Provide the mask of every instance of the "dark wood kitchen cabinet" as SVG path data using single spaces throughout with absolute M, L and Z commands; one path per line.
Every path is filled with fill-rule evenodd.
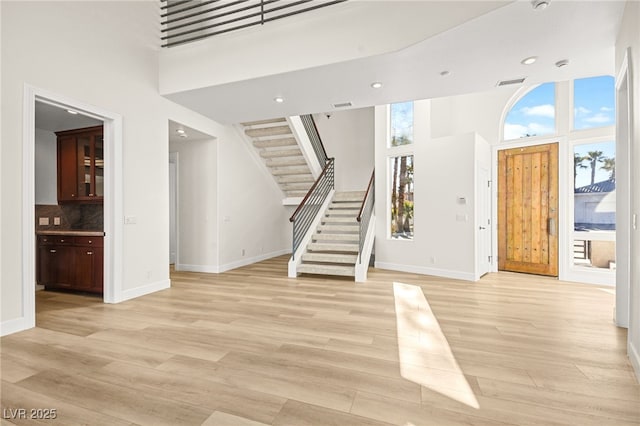
M 58 203 L 84 202 L 83 203 L 103 202 L 104 192 L 104 149 L 103 126 L 96 126 L 92 127 L 56 132 L 57 137 L 58 185 Z
M 64 289 L 103 294 L 103 238 L 91 236 L 58 236 L 40 235 L 38 239 L 37 280 L 39 284 L 44 285 L 46 289 Z
M 37 282 L 47 286 L 53 285 L 59 288 L 71 288 L 73 279 L 73 247 L 71 247 L 71 239 L 67 237 L 40 236 L 38 240 L 37 280 Z

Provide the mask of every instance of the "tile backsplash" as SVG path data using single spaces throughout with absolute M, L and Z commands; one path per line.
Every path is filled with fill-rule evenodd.
M 66 204 L 62 205 L 35 205 L 35 230 L 88 230 L 103 231 L 104 216 L 102 204 Z M 40 218 L 48 218 L 49 225 L 40 225 Z M 60 225 L 54 225 L 54 218 L 60 217 Z

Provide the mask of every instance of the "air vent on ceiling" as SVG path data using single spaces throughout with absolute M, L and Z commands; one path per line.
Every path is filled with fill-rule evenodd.
M 353 106 L 352 102 L 348 101 L 346 102 L 336 103 L 332 104 L 334 108 L 345 108 Z
M 497 87 L 503 86 L 516 84 L 520 84 L 524 82 L 526 78 L 527 77 L 523 78 L 520 78 L 516 79 L 499 81 L 497 84 Z

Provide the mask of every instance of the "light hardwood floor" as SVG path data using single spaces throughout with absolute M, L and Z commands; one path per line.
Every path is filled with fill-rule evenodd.
M 492 274 L 475 283 L 371 269 L 367 283 L 313 277 L 287 278 L 285 256 L 217 275 L 173 272 L 171 289 L 116 305 L 105 305 L 95 298 L 52 292 L 37 292 L 37 328 L 1 338 L 2 405 L 4 418 L 8 408 L 56 408 L 57 420 L 40 420 L 40 424 L 141 425 L 457 425 L 617 425 L 640 424 L 640 389 L 626 356 L 626 331 L 611 323 L 614 296 L 610 288 L 559 282 L 548 278 L 506 273 Z M 2 419 L 2 424 L 28 424 L 36 421 Z

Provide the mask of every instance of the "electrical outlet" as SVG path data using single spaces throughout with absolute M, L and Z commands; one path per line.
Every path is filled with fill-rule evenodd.
M 431 264 L 435 264 L 436 262 L 436 258 L 433 256 L 430 257 L 430 262 Z
M 59 217 L 54 217 L 53 220 L 53 224 L 56 225 L 60 225 L 61 223 L 61 218 Z
M 245 249 L 243 249 L 245 248 L 241 249 L 241 256 L 245 256 Z
M 44 226 L 49 225 L 49 218 L 47 217 L 39 217 L 39 225 Z

